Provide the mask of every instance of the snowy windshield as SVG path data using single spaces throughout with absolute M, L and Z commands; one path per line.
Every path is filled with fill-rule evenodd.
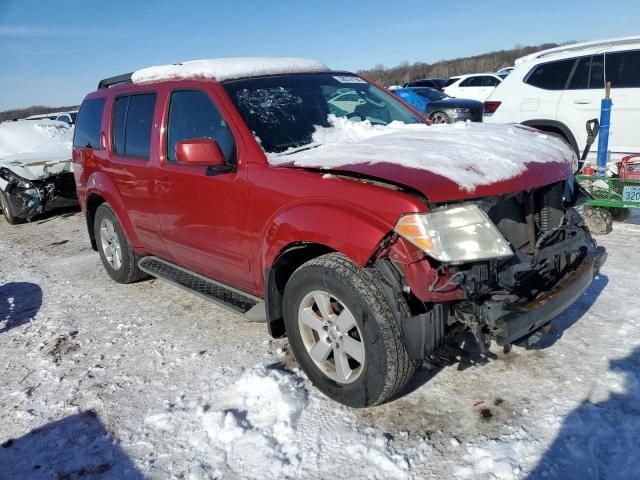
M 310 144 L 317 127 L 329 127 L 329 115 L 346 118 L 354 122 L 367 121 L 374 125 L 387 125 L 395 120 L 407 124 L 422 123 L 422 120 L 390 95 L 352 74 L 321 73 L 273 76 L 224 82 L 224 87 L 247 124 L 259 140 L 262 147 L 267 153 L 275 153 Z

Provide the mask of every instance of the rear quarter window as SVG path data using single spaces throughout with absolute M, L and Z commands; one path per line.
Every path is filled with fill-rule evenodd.
M 104 98 L 85 100 L 81 106 L 78 115 L 78 120 L 75 128 L 73 144 L 74 147 L 95 149 L 96 150 L 100 149 L 100 136 L 102 115 L 105 102 Z
M 606 55 L 606 80 L 610 82 L 613 88 L 636 88 L 640 87 L 640 49 L 634 51 L 630 51 L 610 53 Z
M 575 62 L 575 59 L 570 59 L 546 63 L 538 65 L 532 69 L 525 79 L 525 83 L 546 90 L 564 90 L 572 70 Z

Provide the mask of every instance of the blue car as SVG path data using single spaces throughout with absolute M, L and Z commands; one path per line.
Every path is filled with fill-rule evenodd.
M 464 121 L 481 122 L 483 117 L 483 103 L 478 101 L 451 97 L 440 91 L 432 88 L 424 87 L 411 87 L 392 90 L 392 92 L 415 109 L 424 114 L 435 123 L 454 123 L 460 121 Z

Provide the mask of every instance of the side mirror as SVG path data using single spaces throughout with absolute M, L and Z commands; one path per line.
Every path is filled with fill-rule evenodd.
M 213 167 L 215 169 L 219 169 L 227 167 L 224 156 L 217 142 L 208 138 L 195 138 L 178 141 L 175 146 L 177 163 L 185 165 Z

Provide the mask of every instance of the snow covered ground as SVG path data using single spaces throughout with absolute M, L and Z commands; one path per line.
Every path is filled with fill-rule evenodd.
M 484 363 L 473 357 L 436 372 L 420 371 L 404 396 L 386 405 L 366 410 L 349 410 L 320 395 L 296 368 L 285 341 L 269 340 L 265 325 L 249 323 L 194 296 L 156 280 L 125 286 L 110 281 L 89 245 L 81 214 L 70 212 L 13 228 L 0 222 L 0 479 L 153 478 L 199 479 L 216 478 L 543 479 L 637 479 L 640 471 L 640 306 L 637 283 L 640 260 L 640 215 L 600 239 L 609 250 L 609 261 L 586 294 L 557 321 L 538 349 L 496 353 Z

